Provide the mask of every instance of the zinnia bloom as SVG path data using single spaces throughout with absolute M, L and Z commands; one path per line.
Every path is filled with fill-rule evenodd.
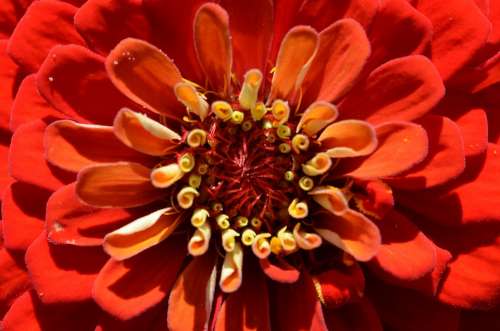
M 3 246 L 0 252 L 0 310 L 3 330 L 474 330 L 492 330 L 500 326 L 495 313 L 500 303 L 499 200 L 498 94 L 499 62 L 498 3 L 467 0 L 440 1 L 372 0 L 330 1 L 317 0 L 189 1 L 150 0 L 10 1 L 0 12 L 2 47 L 0 69 L 3 87 L 1 119 L 2 154 L 10 169 L 1 169 Z

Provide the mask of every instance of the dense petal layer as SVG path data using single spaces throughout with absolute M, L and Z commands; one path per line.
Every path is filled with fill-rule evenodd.
M 147 164 L 149 160 L 145 155 L 138 153 L 124 145 L 114 136 L 113 127 L 87 124 L 81 124 L 68 120 L 61 120 L 50 124 L 45 131 L 44 141 L 45 149 L 45 157 L 47 161 L 54 165 L 66 170 L 76 172 L 87 166 L 97 164 L 124 161 L 138 162 Z
M 45 204 L 51 192 L 47 190 L 35 186 L 20 182 L 13 182 L 6 190 L 2 199 L 2 210 L 3 224 L 4 246 L 9 249 L 25 251 L 31 243 L 40 233 L 43 229 L 45 214 Z
M 394 176 L 407 170 L 424 160 L 428 152 L 428 138 L 425 129 L 419 125 L 408 122 L 387 122 L 376 127 L 378 142 L 378 148 L 370 155 L 363 159 L 343 160 L 341 165 L 347 169 L 347 174 L 353 177 L 364 178 L 374 178 Z
M 353 118 L 366 120 L 372 123 L 379 123 L 392 120 L 412 120 L 418 118 L 432 109 L 444 95 L 444 86 L 438 73 L 433 65 L 425 56 L 413 55 L 388 61 L 370 73 L 366 80 L 356 86 L 346 97 L 339 106 L 339 113 L 342 118 Z
M 317 99 L 335 102 L 345 95 L 353 86 L 365 63 L 370 53 L 370 44 L 364 31 L 361 25 L 352 19 L 344 19 L 334 23 L 326 29 L 320 32 L 319 37 L 319 45 L 317 53 L 305 78 L 303 83 L 306 95 L 304 100 L 309 101 Z
M 107 209 L 95 208 L 82 203 L 76 194 L 76 183 L 62 187 L 53 194 L 51 196 L 47 202 L 46 225 L 49 241 L 59 244 L 68 244 L 80 246 L 98 246 L 102 244 L 104 236 L 137 218 L 147 212 L 141 208 L 131 209 L 125 209 L 117 208 Z
M 8 163 L 9 145 L 11 140 L 11 136 L 10 132 L 6 132 L 0 129 L 0 200 L 3 193 L 8 186 L 13 180 L 11 176 L 9 175 L 8 170 Z
M 60 44 L 75 44 L 84 45 L 84 41 L 75 28 L 73 24 L 73 18 L 77 8 L 67 3 L 60 1 L 51 1 L 45 0 L 34 2 L 28 9 L 23 17 L 17 25 L 10 39 L 8 49 L 9 53 L 16 62 L 31 72 L 35 72 L 40 66 L 53 46 Z
M 328 308 L 335 308 L 340 307 L 348 303 L 357 301 L 364 295 L 365 281 L 362 269 L 359 264 L 355 263 L 351 266 L 341 265 L 313 276 L 318 294 L 321 299 L 324 306 Z
M 194 22 L 194 37 L 196 53 L 200 64 L 206 76 L 207 81 L 213 90 L 227 96 L 230 91 L 230 84 L 233 59 L 231 40 L 231 36 L 229 30 L 229 17 L 227 12 L 217 4 L 208 3 L 201 6 L 197 12 Z
M 0 267 L 2 271 L 0 274 L 0 315 L 2 317 L 16 299 L 19 296 L 30 287 L 30 281 L 23 262 L 22 256 L 18 256 L 6 250 L 2 245 L 0 237 Z
M 300 275 L 300 271 L 291 265 L 287 263 L 284 259 L 277 257 L 276 260 L 271 261 L 267 258 L 263 259 L 259 259 L 259 263 L 262 270 L 268 277 L 275 281 L 283 283 L 293 283 L 297 281 Z
M 170 58 L 159 49 L 152 45 L 139 39 L 128 38 L 123 40 L 111 51 L 106 60 L 106 68 L 109 76 L 114 85 L 125 95 L 135 102 L 152 111 L 177 119 L 181 118 L 185 111 L 177 101 L 173 89 L 176 84 L 181 82 L 182 78 L 178 69 Z
M 157 304 L 167 296 L 176 279 L 179 268 L 186 255 L 186 245 L 182 235 L 169 240 L 126 261 L 119 261 L 109 260 L 101 271 L 94 284 L 94 299 L 105 311 L 122 320 L 127 320 L 142 313 L 149 308 Z
M 379 249 L 381 244 L 381 236 L 379 230 L 375 224 L 361 213 L 349 209 L 339 216 L 327 213 L 322 213 L 317 216 L 314 221 L 314 225 L 317 232 L 327 241 L 353 256 L 356 260 L 363 261 L 367 261 L 374 257 Z
M 150 177 L 150 169 L 138 163 L 120 162 L 116 163 L 91 166 L 84 169 L 79 173 L 77 183 L 76 190 L 78 197 L 87 204 L 98 207 L 134 207 L 144 205 L 152 202 L 164 195 L 164 192 L 156 188 L 151 184 Z
M 11 34 L 19 20 L 20 19 L 31 2 L 31 0 L 6 0 L 0 10 L 0 38 L 8 38 Z
M 386 180 L 393 187 L 405 189 L 424 189 L 439 185 L 451 180 L 459 176 L 465 168 L 465 156 L 462 136 L 459 127 L 452 121 L 448 118 L 434 115 L 427 115 L 418 122 L 425 128 L 429 139 L 429 151 L 426 159 L 408 172 L 399 175 L 395 178 Z
M 112 124 L 113 119 L 118 110 L 125 106 L 134 106 L 131 102 L 118 91 L 111 83 L 104 68 L 104 58 L 97 54 L 81 46 L 73 45 L 53 47 L 43 63 L 37 75 L 37 85 L 41 94 L 52 106 L 72 119 L 85 123 L 92 123 L 108 125 Z
M 0 130 L 8 130 L 9 126 L 9 111 L 13 102 L 20 74 L 19 68 L 7 54 L 7 40 L 0 40 L 0 66 L 2 69 L 0 72 L 0 109 L 2 110 L 0 113 Z
M 24 124 L 18 128 L 12 138 L 9 154 L 9 169 L 10 175 L 20 181 L 26 182 L 50 190 L 54 190 L 74 179 L 74 175 L 70 173 L 52 166 L 46 162 L 44 156 L 43 137 L 46 125 L 43 121 L 39 120 Z
M 357 302 L 345 305 L 337 309 L 326 309 L 324 312 L 325 320 L 329 330 L 342 331 L 383 331 L 383 325 L 378 314 L 369 300 L 365 298 Z

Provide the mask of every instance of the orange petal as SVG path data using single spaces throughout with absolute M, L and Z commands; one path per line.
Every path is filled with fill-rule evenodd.
M 230 252 L 226 253 L 221 272 L 219 285 L 222 291 L 228 293 L 234 292 L 239 289 L 242 283 L 242 279 L 243 275 L 242 271 L 243 265 L 243 251 L 240 243 L 236 243 L 234 249 Z
M 182 139 L 178 134 L 159 123 L 149 118 L 142 114 L 124 108 L 118 112 L 115 118 L 113 126 L 115 135 L 126 145 L 138 151 L 149 155 L 158 156 L 163 156 L 173 149 L 178 145 L 176 141 Z
M 377 146 L 377 137 L 374 128 L 367 122 L 356 120 L 345 120 L 329 125 L 321 134 L 318 139 L 322 147 L 330 157 L 339 158 L 361 156 L 371 154 Z
M 110 164 L 96 165 L 85 168 L 78 174 L 76 191 L 79 198 L 84 202 L 92 206 L 99 207 L 132 207 L 144 205 L 152 202 L 160 198 L 165 194 L 163 190 L 157 189 L 151 184 L 150 177 L 150 169 L 138 163 L 126 162 L 119 162 Z
M 229 30 L 229 17 L 226 11 L 218 5 L 213 3 L 207 3 L 200 7 L 195 17 L 194 24 L 194 31 L 195 49 L 201 66 L 206 75 L 209 85 L 216 91 L 225 95 L 228 95 L 230 88 L 230 82 L 232 62 L 232 53 L 231 38 Z
M 296 133 L 300 132 L 302 130 L 305 134 L 309 136 L 313 136 L 320 131 L 329 124 L 335 121 L 338 116 L 338 110 L 334 105 L 327 102 L 321 101 L 317 101 L 309 106 L 302 116 L 297 126 Z
M 424 128 L 417 124 L 406 122 L 389 122 L 377 126 L 376 129 L 379 145 L 376 151 L 363 160 L 343 160 L 346 164 L 341 166 L 351 167 L 355 170 L 346 173 L 351 176 L 361 178 L 373 178 L 393 176 L 409 169 L 424 160 L 428 152 L 428 141 L 427 134 Z
M 381 236 L 378 227 L 370 220 L 362 214 L 348 208 L 342 216 L 336 216 L 332 214 L 322 213 L 314 220 L 314 226 L 317 232 L 327 241 L 353 256 L 357 261 L 367 261 L 374 257 L 378 250 L 381 244 Z
M 303 249 L 306 250 L 311 250 L 316 248 L 320 246 L 322 242 L 322 240 L 320 236 L 315 233 L 306 232 L 305 230 L 301 229 L 301 223 L 297 223 L 294 228 L 293 230 L 293 234 L 298 246 Z
M 348 202 L 341 190 L 335 187 L 331 186 L 320 186 L 315 188 L 311 191 L 309 193 L 318 204 L 332 213 L 338 215 L 342 215 L 348 208 Z
M 87 166 L 100 163 L 106 163 L 122 161 L 128 161 L 147 162 L 150 158 L 127 147 L 118 140 L 113 133 L 113 128 L 106 126 L 84 124 L 80 124 L 69 120 L 60 120 L 53 123 L 46 128 L 44 137 L 45 155 L 46 160 L 52 164 L 69 171 L 77 172 Z
M 313 28 L 306 26 L 296 26 L 289 31 L 283 40 L 278 54 L 275 73 L 273 77 L 270 98 L 271 101 L 278 98 L 283 99 L 289 99 L 300 87 L 315 55 L 318 48 L 318 34 Z
M 152 185 L 158 188 L 165 188 L 169 187 L 182 178 L 184 174 L 183 173 L 180 167 L 177 163 L 173 163 L 168 165 L 157 168 L 152 171 L 150 176 Z
M 142 217 L 106 235 L 104 239 L 103 248 L 112 258 L 119 261 L 132 257 L 164 240 L 176 229 L 179 224 L 181 219 L 180 215 L 171 208 L 164 208 Z
M 191 238 L 188 244 L 188 252 L 193 256 L 198 256 L 202 255 L 206 253 L 209 247 L 211 235 L 211 228 L 209 223 L 205 221 L 205 223 L 198 227 Z
M 114 85 L 124 94 L 132 100 L 147 108 L 152 111 L 177 119 L 181 118 L 185 113 L 183 107 L 178 103 L 173 91 L 173 87 L 182 80 L 181 74 L 171 59 L 160 50 L 154 46 L 141 40 L 130 38 L 122 40 L 111 52 L 106 59 L 106 67 L 109 76 Z

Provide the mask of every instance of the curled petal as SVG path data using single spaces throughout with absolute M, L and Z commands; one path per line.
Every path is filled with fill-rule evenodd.
M 324 174 L 329 170 L 332 165 L 331 157 L 326 153 L 318 153 L 309 161 L 302 165 L 302 169 L 305 174 L 309 176 L 316 176 Z
M 183 173 L 180 167 L 177 163 L 173 163 L 166 166 L 161 167 L 157 168 L 152 171 L 150 176 L 151 178 L 151 182 L 154 187 L 161 188 L 166 188 L 170 186 L 182 178 L 184 174 Z
M 196 229 L 188 244 L 188 252 L 193 256 L 198 256 L 202 255 L 206 253 L 209 247 L 211 235 L 211 226 L 207 222 L 202 225 Z
M 244 82 L 238 98 L 240 104 L 242 108 L 247 109 L 254 109 L 256 105 L 260 87 L 263 79 L 263 76 L 260 70 L 256 69 L 252 69 L 247 71 L 244 77 Z
M 321 101 L 317 101 L 309 106 L 302 116 L 297 126 L 296 131 L 297 133 L 302 130 L 305 134 L 309 136 L 313 136 L 323 129 L 325 127 L 333 122 L 337 119 L 338 115 L 338 111 L 336 107 L 332 104 L 327 102 Z
M 278 231 L 277 236 L 280 242 L 282 248 L 284 252 L 288 254 L 296 251 L 297 249 L 297 243 L 292 233 L 288 231 L 286 231 L 286 227 L 283 227 L 282 229 Z
M 178 104 L 175 97 L 173 89 L 176 84 L 182 81 L 181 74 L 171 59 L 166 56 L 161 50 L 150 44 L 141 40 L 130 38 L 123 40 L 111 51 L 106 60 L 106 67 L 109 76 L 114 85 L 125 95 L 134 101 L 154 112 L 176 119 L 181 118 L 184 112 L 182 108 L 172 106 Z
M 202 121 L 205 119 L 208 113 L 208 104 L 196 90 L 192 84 L 184 83 L 177 83 L 174 88 L 175 94 L 177 98 L 189 111 L 194 113 L 198 115 Z
M 348 210 L 348 202 L 341 190 L 335 187 L 331 186 L 321 186 L 316 188 L 309 192 L 309 195 L 312 195 L 314 200 L 324 208 L 336 215 L 341 215 Z
M 314 226 L 316 230 L 325 240 L 343 250 L 353 256 L 357 261 L 367 261 L 374 257 L 380 248 L 381 242 L 381 236 L 378 227 L 370 220 L 362 214 L 348 208 L 341 216 L 337 216 L 326 213 L 321 214 L 314 222 Z
M 181 208 L 186 209 L 190 208 L 193 204 L 194 200 L 195 197 L 199 196 L 199 193 L 195 188 L 191 187 L 185 187 L 181 189 L 177 195 L 177 201 L 179 205 Z
M 320 236 L 314 233 L 310 233 L 305 231 L 301 228 L 301 223 L 297 223 L 294 228 L 293 230 L 293 234 L 297 244 L 300 248 L 306 250 L 310 250 L 314 249 L 318 247 L 322 244 L 322 240 Z
M 290 204 L 288 208 L 288 214 L 292 217 L 298 219 L 302 219 L 308 216 L 309 212 L 308 206 L 306 202 L 304 201 L 299 201 L 298 199 L 294 199 Z
M 176 229 L 179 224 L 181 219 L 179 214 L 175 212 L 170 208 L 164 208 L 142 217 L 106 235 L 104 239 L 103 248 L 114 260 L 124 260 L 136 255 L 145 250 L 159 243 L 164 240 Z
M 234 249 L 230 252 L 226 253 L 221 272 L 220 280 L 219 285 L 222 291 L 226 293 L 231 293 L 237 291 L 241 285 L 242 281 L 243 253 L 240 243 L 236 243 Z
M 235 248 L 236 243 L 236 239 L 234 239 L 240 235 L 236 230 L 232 229 L 226 229 L 222 234 L 222 243 L 223 247 L 226 252 L 232 252 Z
M 339 158 L 351 157 L 367 155 L 371 154 L 377 148 L 377 138 L 375 130 L 371 125 L 366 122 L 358 120 L 345 120 L 329 125 L 321 134 L 318 139 L 322 147 L 330 157 Z
M 195 227 L 199 227 L 205 223 L 206 223 L 207 219 L 209 216 L 209 212 L 205 209 L 196 209 L 193 213 L 193 214 L 191 218 L 191 224 Z
M 144 115 L 125 108 L 119 111 L 114 120 L 113 127 L 115 134 L 122 143 L 142 153 L 155 156 L 161 156 L 166 154 L 177 146 L 177 142 L 182 138 L 177 133 L 152 119 Z
M 268 240 L 271 236 L 269 233 L 261 233 L 256 236 L 252 245 L 252 250 L 255 255 L 260 259 L 264 259 L 268 257 L 269 256 L 271 252 L 271 248 L 270 244 Z

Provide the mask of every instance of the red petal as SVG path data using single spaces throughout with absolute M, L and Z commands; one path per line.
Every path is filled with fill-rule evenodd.
M 355 184 L 360 186 L 364 189 L 364 194 L 356 194 L 354 198 L 357 207 L 364 213 L 372 216 L 377 219 L 381 219 L 394 208 L 394 199 L 392 189 L 384 182 L 380 180 L 370 180 L 366 181 L 360 180 L 356 180 Z
M 114 317 L 100 310 L 101 314 L 98 325 L 94 331 L 135 331 L 139 330 L 158 331 L 163 331 L 167 330 L 166 319 L 167 308 L 165 303 L 164 303 L 146 311 L 140 315 L 127 321 L 118 320 Z
M 434 298 L 428 297 L 411 290 L 385 285 L 379 281 L 370 285 L 369 297 L 374 305 L 382 321 L 395 330 L 416 331 L 426 330 L 427 331 L 454 331 L 458 330 L 459 311 L 440 303 Z
M 147 41 L 151 40 L 151 27 L 141 2 L 133 0 L 88 0 L 84 4 L 77 12 L 75 16 L 75 25 L 77 29 L 87 41 L 92 48 L 96 51 L 103 54 L 107 54 L 122 40 L 128 37 L 136 38 Z
M 43 229 L 45 216 L 45 206 L 48 198 L 52 192 L 32 185 L 20 182 L 15 182 L 6 189 L 2 201 L 2 208 L 4 243 L 5 247 L 14 250 L 20 250 L 25 251 L 28 247 Z
M 313 281 L 309 275 L 303 272 L 298 282 L 291 284 L 286 284 L 274 283 L 274 289 L 271 299 L 271 306 L 273 309 L 272 321 L 273 329 L 280 330 L 298 330 L 321 331 L 326 331 L 327 329 L 324 318 L 321 305 L 316 292 Z
M 255 68 L 260 69 L 264 74 L 266 71 L 272 33 L 273 17 L 273 4 L 272 0 L 255 0 L 250 4 L 244 1 L 223 0 L 220 4 L 228 12 L 230 20 L 230 31 L 234 56 L 234 66 L 233 70 L 237 75 L 238 79 L 242 80 L 243 75 L 250 69 Z
M 426 130 L 429 137 L 429 152 L 425 160 L 409 171 L 387 181 L 392 187 L 411 190 L 416 189 L 425 189 L 445 183 L 459 176 L 465 168 L 465 158 L 462 135 L 458 126 L 448 118 L 434 115 L 428 115 L 418 121 Z
M 428 149 L 428 139 L 425 129 L 419 125 L 408 122 L 387 122 L 376 127 L 379 144 L 376 150 L 372 154 L 365 158 L 342 160 L 341 166 L 351 171 L 347 172 L 350 176 L 361 178 L 376 178 L 394 176 L 409 169 L 424 160 L 427 155 Z
M 207 329 L 211 314 L 215 288 L 216 284 L 216 261 L 215 256 L 213 251 L 198 257 L 194 258 L 178 278 L 170 294 L 168 312 L 168 327 L 171 331 L 194 330 L 203 330 Z
M 295 21 L 299 10 L 304 0 L 273 0 L 274 10 L 274 15 L 273 38 L 271 47 L 270 60 L 273 65 L 276 60 L 276 57 L 280 47 L 282 40 L 289 30 L 295 25 Z
M 6 132 L 0 129 L 0 202 L 2 197 L 5 190 L 8 186 L 13 180 L 13 178 L 9 176 L 8 169 L 8 163 L 9 145 L 11 140 L 11 136 L 10 132 Z
M 75 183 L 62 187 L 53 194 L 47 202 L 46 226 L 49 240 L 57 244 L 70 244 L 80 246 L 98 246 L 102 244 L 105 235 L 113 231 L 143 215 L 147 214 L 147 211 L 142 209 L 121 209 L 117 208 L 109 209 L 94 208 L 83 204 L 78 198 L 75 191 Z
M 3 331 L 66 331 L 70 330 L 75 331 L 86 331 L 93 330 L 96 324 L 98 312 L 94 304 L 89 302 L 78 304 L 51 306 L 43 305 L 34 292 L 25 292 L 13 305 L 3 320 Z
M 433 26 L 433 35 L 431 46 L 432 61 L 433 61 L 444 80 L 447 80 L 467 63 L 485 43 L 491 28 L 490 23 L 480 11 L 472 0 L 451 0 L 446 2 L 427 0 L 420 0 L 417 4 L 417 9 L 429 18 Z
M 357 85 L 339 106 L 339 113 L 343 119 L 349 118 L 362 119 L 374 123 L 379 123 L 392 120 L 412 120 L 418 118 L 432 109 L 445 94 L 444 86 L 438 73 L 433 65 L 425 56 L 414 55 L 389 61 L 377 68 L 367 77 L 365 81 Z
M 76 30 L 73 24 L 73 18 L 77 8 L 69 4 L 59 1 L 35 1 L 28 9 L 23 17 L 17 25 L 10 39 L 8 51 L 15 61 L 29 71 L 33 72 L 37 71 L 52 47 L 59 44 L 75 44 L 84 45 L 84 41 Z
M 392 59 L 413 54 L 421 54 L 431 41 L 432 33 L 432 25 L 429 19 L 415 9 L 405 0 L 384 0 L 370 28 L 370 32 L 369 36 L 372 47 L 372 55 L 369 61 L 368 67 L 372 68 Z
M 337 101 L 342 97 L 351 89 L 359 75 L 370 53 L 370 44 L 361 25 L 352 19 L 343 19 L 331 25 L 319 34 L 319 47 L 304 81 L 303 85 L 306 92 L 304 104 L 309 104 L 315 100 L 323 100 L 333 102 Z M 349 71 L 344 69 L 349 67 Z
M 42 119 L 47 122 L 53 119 L 62 119 L 63 114 L 51 107 L 44 98 L 40 96 L 39 92 L 36 85 L 36 74 L 29 75 L 22 81 L 15 98 L 10 114 L 10 128 L 13 132 L 21 125 L 38 119 Z
M 28 274 L 25 270 L 22 255 L 17 256 L 3 248 L 1 244 L 1 237 L 0 239 L 0 270 L 3 270 L 0 274 L 0 317 L 3 317 L 5 313 L 10 307 L 17 297 L 30 287 L 30 282 Z
M 345 305 L 337 309 L 325 309 L 324 312 L 326 322 L 330 330 L 339 331 L 383 331 L 383 327 L 378 315 L 370 301 L 367 299 L 362 299 L 361 301 L 354 303 Z
M 248 331 L 252 330 L 267 331 L 271 331 L 268 290 L 265 278 L 254 262 L 247 261 L 247 266 L 249 263 L 252 269 L 246 267 L 244 274 L 247 278 L 243 282 L 241 287 L 236 293 L 231 293 L 225 301 L 215 317 L 216 318 L 215 331 L 226 331 L 237 330 Z
M 175 238 L 170 238 L 162 243 L 145 251 L 140 254 L 125 261 L 115 261 L 111 260 L 104 266 L 94 284 L 94 299 L 105 311 L 123 320 L 129 319 L 142 313 L 149 308 L 157 304 L 167 296 L 176 279 L 178 271 L 186 255 L 186 244 L 182 235 Z
M 73 246 L 64 246 L 50 245 L 47 241 L 47 235 L 44 230 L 32 244 L 27 251 L 25 259 L 31 278 L 34 289 L 36 290 L 42 302 L 47 303 L 59 303 L 78 302 L 87 300 L 92 297 L 92 287 L 95 279 L 99 271 L 106 261 L 107 257 L 100 248 L 84 248 Z
M 9 38 L 17 23 L 19 19 L 24 13 L 24 12 L 31 2 L 33 0 L 5 0 L 0 8 L 0 39 Z
M 227 12 L 217 4 L 207 3 L 200 7 L 196 14 L 194 25 L 194 31 L 195 49 L 200 64 L 206 76 L 206 79 L 212 88 L 217 92 L 227 95 L 230 89 L 230 78 L 231 74 L 233 57 L 232 52 L 231 38 L 229 30 L 229 17 Z
M 134 105 L 113 86 L 104 68 L 104 58 L 83 47 L 75 45 L 54 47 L 41 67 L 37 77 L 37 84 L 41 94 L 46 98 L 51 105 L 71 118 L 84 123 L 91 123 L 111 125 L 116 114 L 122 107 L 133 107 Z
M 0 40 L 0 66 L 2 69 L 0 72 L 0 130 L 8 130 L 9 118 L 9 111 L 12 105 L 16 92 L 20 71 L 18 67 L 7 54 L 6 50 L 7 48 L 7 40 Z
M 381 232 L 382 240 L 382 244 L 376 256 L 367 264 L 375 275 L 384 281 L 395 283 L 410 281 L 421 278 L 432 271 L 436 264 L 436 248 L 432 241 L 427 238 L 411 221 L 402 214 L 396 211 L 392 211 L 376 223 Z
M 45 153 L 46 160 L 52 164 L 68 171 L 78 172 L 83 168 L 90 165 L 123 161 L 128 161 L 148 164 L 148 160 L 152 165 L 154 164 L 149 157 L 133 150 L 123 144 L 115 135 L 112 127 L 108 126 L 86 125 L 67 120 L 61 120 L 53 123 L 46 128 L 44 137 Z
M 275 261 L 277 263 L 273 263 L 267 259 L 258 259 L 263 272 L 270 278 L 275 281 L 283 283 L 293 283 L 297 281 L 301 273 L 295 268 L 289 264 L 283 259 L 277 257 Z
M 417 192 L 398 192 L 396 200 L 408 208 L 434 222 L 447 225 L 458 225 L 468 223 L 487 221 L 500 220 L 500 211 L 498 204 L 500 184 L 498 183 L 500 170 L 500 146 L 489 144 L 487 155 L 468 159 L 466 170 L 457 180 L 438 188 Z
M 50 165 L 45 161 L 44 156 L 43 137 L 46 124 L 40 120 L 21 125 L 16 131 L 12 138 L 9 156 L 9 168 L 11 176 L 21 181 L 29 183 L 50 190 L 56 190 L 61 186 L 74 180 L 74 175 L 65 171 L 56 168 Z

